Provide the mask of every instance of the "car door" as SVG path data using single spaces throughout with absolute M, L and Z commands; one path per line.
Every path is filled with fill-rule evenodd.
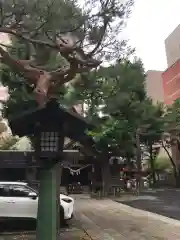
M 11 210 L 9 209 L 12 209 L 11 206 L 12 205 L 14 204 L 10 201 L 9 196 L 9 185 L 5 184 L 0 184 L 0 217 L 11 217 Z
M 12 209 L 12 213 L 13 217 L 24 218 L 36 218 L 37 216 L 38 198 L 30 197 L 29 194 L 33 192 L 36 192 L 27 186 L 23 185 L 11 185 L 10 188 L 10 196 L 9 200 L 13 202 L 12 206 L 11 204 Z M 14 203 L 14 208 L 13 206 Z

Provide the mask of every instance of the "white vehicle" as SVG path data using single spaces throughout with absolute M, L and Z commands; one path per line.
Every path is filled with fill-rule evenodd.
M 28 186 L 28 184 L 24 182 L 0 182 L 0 221 L 19 218 L 26 219 L 37 219 L 38 199 L 38 194 L 35 190 Z M 74 203 L 74 199 L 70 197 L 63 194 L 60 194 L 60 219 L 63 224 L 65 220 L 70 220 L 73 216 Z

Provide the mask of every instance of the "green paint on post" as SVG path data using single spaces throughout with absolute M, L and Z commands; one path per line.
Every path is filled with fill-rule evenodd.
M 59 196 L 57 199 L 57 188 L 59 188 L 57 181 L 56 174 L 56 166 L 51 167 L 53 168 L 46 169 L 42 169 L 40 175 L 40 181 L 39 198 L 38 207 L 37 228 L 37 240 L 56 240 L 58 239 L 59 231 L 58 227 L 59 223 L 58 218 L 59 218 L 58 214 L 59 210 L 58 208 L 59 204 Z

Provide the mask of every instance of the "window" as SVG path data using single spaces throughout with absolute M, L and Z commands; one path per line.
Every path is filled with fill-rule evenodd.
M 9 195 L 9 185 L 0 185 L 0 197 L 8 197 Z
M 50 151 L 54 152 L 59 150 L 58 149 L 59 136 L 58 132 L 42 132 L 41 135 L 41 141 L 40 143 L 42 152 L 43 151 Z
M 27 197 L 29 196 L 29 192 L 30 193 L 33 191 L 25 186 L 17 185 L 11 185 L 10 188 L 10 196 L 13 197 Z

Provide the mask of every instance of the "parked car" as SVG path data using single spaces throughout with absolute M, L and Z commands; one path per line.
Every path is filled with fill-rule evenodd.
M 38 201 L 38 192 L 32 188 L 28 186 L 29 185 L 25 182 L 0 182 L 0 222 L 6 221 L 7 220 L 11 220 L 19 218 L 24 219 L 36 219 L 37 217 Z M 62 194 L 60 194 L 60 217 L 61 223 L 72 218 L 73 217 L 74 203 L 74 199 L 66 195 Z

